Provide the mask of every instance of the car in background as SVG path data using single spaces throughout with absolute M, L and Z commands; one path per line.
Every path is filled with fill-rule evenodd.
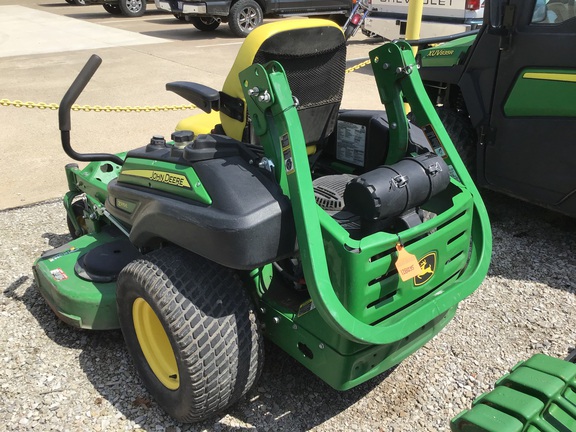
M 353 0 L 302 0 L 298 1 L 276 0 L 205 0 L 201 1 L 193 0 L 155 0 L 156 7 L 161 10 L 172 13 L 177 17 L 182 17 L 200 31 L 212 31 L 217 29 L 221 23 L 228 23 L 233 34 L 239 37 L 244 37 L 263 22 L 264 17 L 311 16 L 330 18 L 342 25 L 345 21 L 353 5 Z
M 83 6 L 97 3 L 98 4 L 102 4 L 105 10 L 109 13 L 115 15 L 123 15 L 129 17 L 138 17 L 143 15 L 146 11 L 146 6 L 147 0 L 105 0 L 101 1 L 81 0 L 66 0 L 66 2 L 70 4 Z

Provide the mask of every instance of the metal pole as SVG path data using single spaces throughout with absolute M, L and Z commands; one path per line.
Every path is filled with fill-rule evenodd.
M 410 0 L 409 3 L 407 19 L 406 36 L 406 40 L 418 40 L 420 37 L 420 32 L 422 19 L 423 9 L 423 0 Z M 405 112 L 408 113 L 412 110 L 408 103 L 405 103 L 404 106 Z M 418 50 L 418 46 L 412 46 L 412 51 L 415 57 Z
M 423 10 L 423 0 L 410 0 L 409 5 L 407 18 L 406 37 L 407 40 L 416 40 L 420 38 L 420 33 Z M 413 53 L 416 54 L 418 47 L 412 47 Z

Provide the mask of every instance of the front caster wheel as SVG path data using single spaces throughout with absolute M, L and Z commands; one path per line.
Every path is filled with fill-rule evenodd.
M 88 233 L 88 229 L 84 215 L 84 212 L 86 208 L 86 205 L 84 201 L 77 201 L 72 204 L 71 209 L 75 220 L 79 228 L 78 231 L 69 214 L 67 214 L 66 219 L 68 229 L 72 239 L 76 239 L 85 234 Z
M 126 266 L 119 275 L 117 298 L 119 321 L 130 354 L 143 382 L 158 404 L 176 420 L 187 423 L 203 420 L 232 405 L 251 388 L 259 376 L 263 359 L 263 341 L 252 304 L 240 281 L 234 272 L 179 248 L 171 247 L 154 251 Z

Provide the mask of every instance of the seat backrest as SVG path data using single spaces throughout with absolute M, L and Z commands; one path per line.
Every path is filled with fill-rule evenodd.
M 288 19 L 259 26 L 247 36 L 225 81 L 222 92 L 231 97 L 244 100 L 242 89 L 238 76 L 239 72 L 256 63 L 264 64 L 273 60 L 279 61 L 284 67 L 293 95 L 300 102 L 297 108 L 302 124 L 307 145 L 318 145 L 333 131 L 337 120 L 339 106 L 342 98 L 346 63 L 346 42 L 341 28 L 331 21 L 322 19 Z M 241 141 L 246 125 L 246 108 L 244 103 L 244 115 L 242 121 L 231 117 L 223 109 L 220 113 L 220 120 L 225 134 Z

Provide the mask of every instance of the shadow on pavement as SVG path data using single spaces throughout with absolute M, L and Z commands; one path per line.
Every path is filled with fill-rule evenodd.
M 214 40 L 216 37 L 224 40 L 231 41 L 236 40 L 240 44 L 243 40 L 233 36 L 227 25 L 224 25 L 223 27 L 211 32 L 205 32 L 197 30 L 193 25 L 186 23 L 184 27 L 181 26 L 176 29 L 155 31 L 146 31 L 139 33 L 143 35 L 166 39 L 182 41 L 195 41 Z
M 483 190 L 481 192 L 489 214 L 493 233 L 493 253 L 489 275 L 499 276 L 516 280 L 536 281 L 554 288 L 576 293 L 576 282 L 574 278 L 576 271 L 576 262 L 573 257 L 576 252 L 576 224 L 573 218 L 494 192 Z

